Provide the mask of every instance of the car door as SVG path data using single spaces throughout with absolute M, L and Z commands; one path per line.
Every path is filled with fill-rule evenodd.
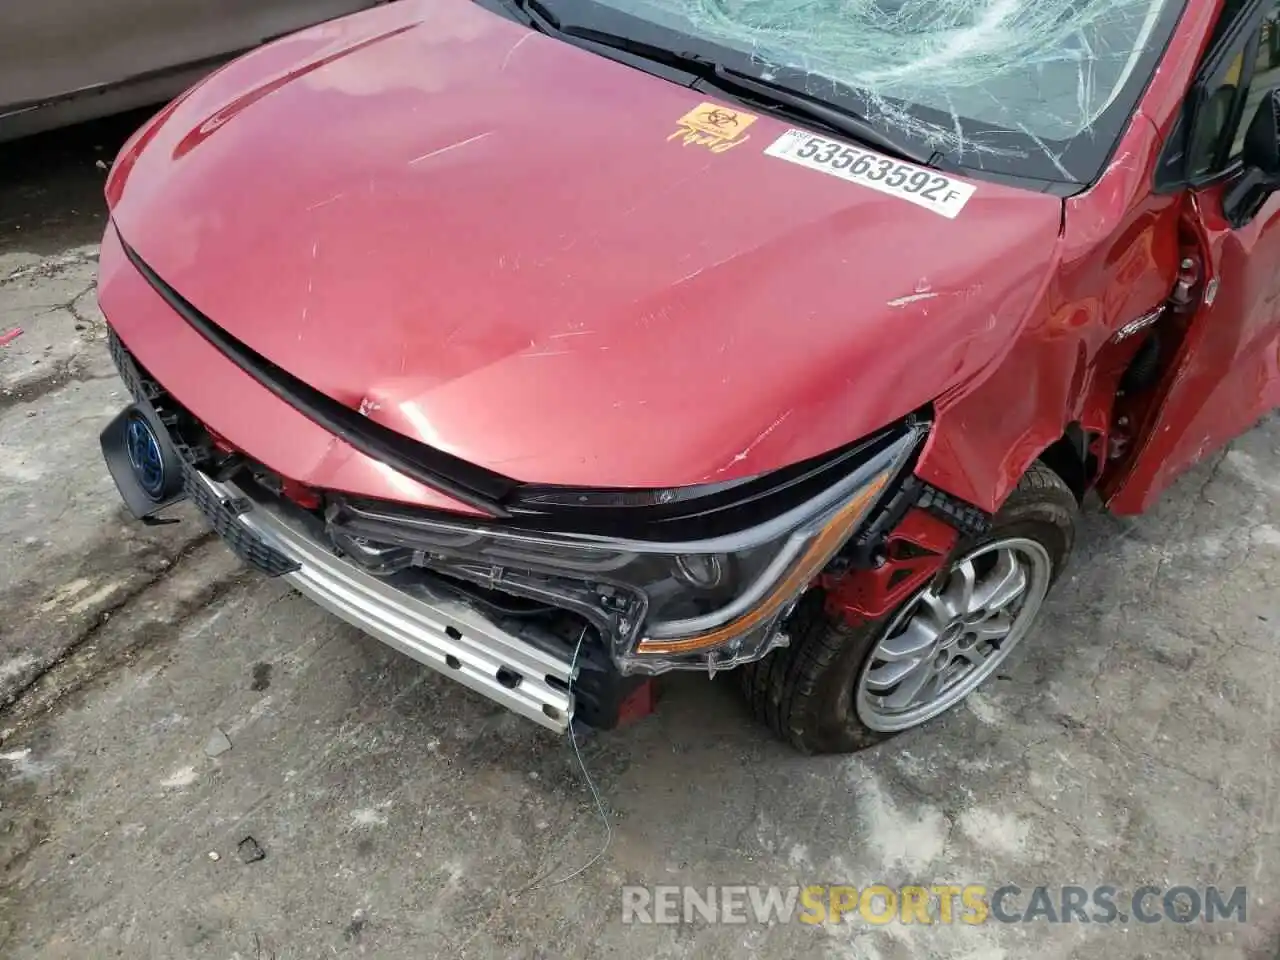
M 281 34 L 374 4 L 375 0 L 0 0 L 0 113 L 96 87 L 107 86 L 194 63 L 211 62 Z
M 1270 94 L 1280 88 L 1280 0 L 1227 1 L 1224 17 L 1191 96 L 1193 102 L 1166 153 L 1181 167 L 1179 188 L 1184 192 L 1184 252 L 1194 263 L 1197 304 L 1186 321 L 1177 321 L 1175 346 L 1151 409 L 1136 440 L 1137 450 L 1125 471 L 1103 487 L 1110 508 L 1119 514 L 1144 510 L 1175 477 L 1253 425 L 1263 414 L 1280 404 L 1280 191 L 1272 192 L 1232 223 L 1231 189 L 1245 173 L 1241 158 L 1245 134 L 1259 110 L 1271 110 Z

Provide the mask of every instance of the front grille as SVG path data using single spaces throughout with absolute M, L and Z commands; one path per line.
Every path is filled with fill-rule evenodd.
M 267 544 L 243 526 L 237 518 L 249 505 L 221 500 L 198 479 L 196 463 L 205 445 L 194 446 L 184 440 L 187 434 L 203 431 L 189 414 L 153 379 L 143 370 L 114 331 L 108 327 L 108 344 L 111 356 L 124 383 L 136 402 L 156 408 L 167 430 L 169 440 L 179 452 L 184 462 L 184 492 L 202 513 L 211 527 L 241 559 L 270 576 L 278 576 L 299 569 L 298 564 Z
M 108 345 L 111 357 L 121 378 L 135 402 L 152 409 L 165 427 L 170 442 L 185 463 L 192 464 L 201 462 L 208 458 L 211 449 L 207 433 L 202 425 L 171 396 L 141 365 L 112 328 L 108 324 Z
M 270 576 L 278 576 L 298 570 L 300 565 L 272 547 L 244 527 L 236 518 L 251 505 L 228 499 L 221 499 L 198 479 L 196 468 L 189 466 L 185 470 L 184 486 L 186 494 L 199 509 L 213 529 L 239 558 Z
M 119 237 L 124 254 L 139 273 L 178 316 L 228 360 L 298 412 L 365 455 L 469 505 L 497 517 L 508 515 L 502 503 L 517 487 L 517 481 L 424 444 L 379 423 L 316 389 L 225 331 L 191 304 L 152 270 L 124 240 Z
M 118 373 L 135 402 L 153 404 L 162 391 L 154 381 L 146 380 L 140 375 L 136 362 L 114 330 L 108 325 L 108 344 L 110 355 Z

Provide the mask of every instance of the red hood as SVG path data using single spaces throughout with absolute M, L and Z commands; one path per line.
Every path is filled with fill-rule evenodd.
M 465 0 L 404 1 L 290 37 L 230 65 L 199 86 L 123 153 L 108 189 L 120 233 L 165 280 L 221 327 L 329 395 L 416 439 L 525 481 L 603 486 L 667 486 L 760 473 L 852 441 L 964 382 L 1001 355 L 1030 310 L 1054 254 L 1061 206 L 1051 197 L 982 182 L 955 219 L 762 152 L 789 126 L 761 115 L 742 142 L 720 153 L 673 137 L 679 119 L 707 97 L 512 24 Z M 214 417 L 213 426 L 235 442 L 238 427 Z

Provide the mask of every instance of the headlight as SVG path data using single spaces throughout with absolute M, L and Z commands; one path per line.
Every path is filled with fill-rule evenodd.
M 739 535 L 666 549 L 672 553 L 643 555 L 626 570 L 649 600 L 646 618 L 630 657 L 619 662 L 626 672 L 643 672 L 711 662 L 723 667 L 758 657 L 780 641 L 779 624 L 811 582 L 852 535 L 902 467 L 914 445 L 914 437 L 904 436 L 820 497 Z
M 544 601 L 562 599 L 565 607 L 583 614 L 599 627 L 621 672 L 653 673 L 680 667 L 725 667 L 758 657 L 784 641 L 779 627 L 796 601 L 851 536 L 909 460 L 926 428 L 914 424 L 885 434 L 841 457 L 836 465 L 800 475 L 778 509 L 779 496 L 754 495 L 746 484 L 735 491 L 734 532 L 718 532 L 699 539 L 654 540 L 521 530 L 507 524 L 482 526 L 355 506 L 346 507 L 336 527 L 374 541 L 395 542 L 415 548 L 420 565 Z M 695 527 L 714 529 L 711 509 L 699 507 Z

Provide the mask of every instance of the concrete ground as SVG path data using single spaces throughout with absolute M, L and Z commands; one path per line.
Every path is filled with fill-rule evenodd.
M 25 332 L 0 352 L 0 704 L 0 955 L 7 957 L 563 957 L 983 958 L 1275 958 L 1280 940 L 1276 627 L 1280 619 L 1280 422 L 1274 416 L 1183 479 L 1152 514 L 1133 521 L 1087 514 L 1073 567 L 1048 606 L 1042 625 L 1006 670 L 966 707 L 874 751 L 850 758 L 802 759 L 751 723 L 735 697 L 732 677 L 677 676 L 663 686 L 659 713 L 619 733 L 588 738 L 582 752 L 610 813 L 612 841 L 598 863 L 559 883 L 599 853 L 606 834 L 569 746 L 355 632 L 274 582 L 245 572 L 195 521 L 149 529 L 127 522 L 97 452 L 96 434 L 125 398 L 105 356 L 93 285 L 103 169 L 136 116 L 5 147 L 0 157 L 0 334 L 19 325 Z M 1248 886 L 1247 922 L 1186 924 L 764 925 L 623 926 L 621 885 L 875 883 Z

